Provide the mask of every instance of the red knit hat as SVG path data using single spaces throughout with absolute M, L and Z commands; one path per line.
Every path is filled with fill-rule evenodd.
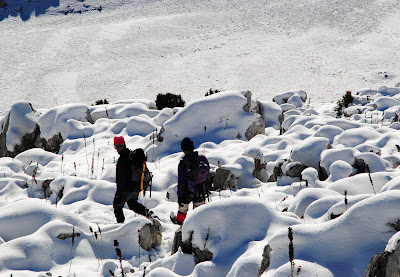
M 118 137 L 114 137 L 114 145 L 124 145 L 125 143 L 125 141 L 123 137 L 121 136 L 116 136 Z

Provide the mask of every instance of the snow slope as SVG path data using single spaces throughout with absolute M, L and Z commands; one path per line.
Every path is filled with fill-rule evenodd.
M 261 276 L 290 276 L 288 227 L 293 229 L 295 275 L 300 276 L 359 276 L 364 272 L 372 256 L 386 249 L 395 249 L 397 243 L 400 200 L 399 170 L 400 158 L 398 143 L 400 136 L 395 115 L 386 120 L 383 112 L 400 107 L 392 106 L 384 111 L 375 110 L 373 103 L 385 96 L 376 91 L 365 101 L 361 101 L 362 96 L 354 95 L 354 100 L 349 108 L 365 109 L 365 113 L 339 118 L 332 117 L 332 112 L 301 102 L 299 106 L 282 113 L 288 104 L 279 105 L 267 99 L 260 101 L 261 107 L 243 110 L 257 103 L 244 91 L 223 92 L 196 100 L 184 108 L 156 110 L 152 101 L 141 99 L 130 99 L 106 105 L 88 106 L 81 104 L 70 104 L 35 110 L 27 102 L 17 102 L 10 109 L 10 122 L 16 122 L 4 129 L 8 114 L 0 118 L 2 133 L 6 133 L 6 146 L 10 152 L 17 144 L 15 138 L 31 130 L 32 122 L 40 125 L 46 138 L 60 132 L 64 138 L 58 153 L 51 153 L 38 148 L 26 150 L 14 157 L 0 157 L 0 274 L 7 276 L 82 276 L 110 276 L 109 269 L 120 277 L 123 271 L 126 276 L 222 276 L 257 276 L 262 265 L 265 246 L 270 246 L 270 263 Z M 207 204 L 189 212 L 182 230 L 183 241 L 190 238 L 194 248 L 212 253 L 211 260 L 196 264 L 194 255 L 178 252 L 171 254 L 173 240 L 177 226 L 170 222 L 169 215 L 177 210 L 176 196 L 177 166 L 183 154 L 177 146 L 185 135 L 191 136 L 195 143 L 196 150 L 208 156 L 213 172 L 219 167 L 230 169 L 236 181 L 237 188 L 213 191 Z M 112 203 L 115 191 L 115 166 L 118 155 L 112 145 L 113 135 L 123 135 L 129 148 L 143 147 L 149 158 L 148 166 L 154 175 L 152 197 L 140 195 L 140 201 L 159 216 L 162 229 L 162 244 L 149 252 L 143 249 L 138 244 L 138 230 L 151 221 L 127 209 L 123 210 L 127 220 L 122 224 L 117 224 L 114 217 Z M 258 109 L 263 115 L 271 109 L 271 114 L 263 127 L 266 131 L 251 138 L 237 137 L 238 133 L 259 119 Z M 201 120 L 201 113 L 230 120 L 227 126 L 216 120 Z M 291 170 L 304 162 L 311 162 L 298 175 L 290 177 Z M 115 251 L 114 242 L 117 238 L 122 254 L 122 269 Z M 261 174 L 254 174 L 256 159 L 266 165 Z M 281 123 L 284 131 L 280 135 L 278 107 L 285 120 Z M 165 129 L 162 143 L 154 138 L 161 129 Z M 327 179 L 318 179 L 322 167 L 327 168 Z M 84 115 L 85 106 L 94 121 L 90 124 Z M 269 180 L 279 168 L 281 172 L 275 180 Z M 362 166 L 361 159 L 369 167 L 371 174 Z M 72 242 L 70 235 L 79 233 Z M 209 132 L 203 134 L 203 124 Z
M 0 25 L 2 54 L 0 64 L 0 84 L 2 97 L 0 112 L 5 110 L 18 100 L 31 101 L 36 108 L 46 108 L 67 103 L 82 103 L 89 105 L 100 99 L 106 98 L 110 101 L 132 98 L 144 98 L 155 100 L 157 94 L 169 92 L 182 94 L 184 100 L 191 101 L 202 97 L 210 88 L 224 90 L 250 90 L 259 99 L 271 99 L 275 94 L 292 89 L 300 88 L 308 92 L 313 103 L 334 103 L 345 91 L 384 86 L 394 86 L 399 80 L 399 14 L 400 2 L 393 0 L 378 0 L 364 1 L 352 0 L 324 1 L 253 0 L 241 1 L 211 0 L 207 1 L 145 0 L 113 0 L 107 1 L 83 0 L 44 0 L 40 1 L 2 0 L 9 4 L 7 8 L 0 8 Z

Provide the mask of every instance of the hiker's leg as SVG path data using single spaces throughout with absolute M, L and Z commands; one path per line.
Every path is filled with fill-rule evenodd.
M 191 195 L 189 195 L 189 196 L 181 198 L 178 198 L 178 205 L 179 203 L 178 212 L 176 218 L 179 222 L 183 223 L 184 219 L 185 220 L 189 207 L 189 203 L 193 200 L 193 196 Z
M 204 193 L 200 193 L 202 194 L 197 194 L 194 196 L 193 203 L 193 209 L 194 209 L 204 204 L 205 204 L 205 197 Z
M 189 204 L 183 203 L 179 203 L 178 212 L 182 213 L 180 214 L 185 214 L 187 213 L 189 208 Z
M 136 213 L 146 216 L 147 216 L 149 211 L 145 206 L 138 202 L 138 200 L 139 192 L 134 192 L 130 194 L 130 197 L 128 201 L 127 200 L 128 207 Z
M 126 220 L 125 219 L 123 212 L 123 208 L 126 202 L 126 198 L 124 194 L 120 192 L 116 192 L 113 202 L 114 213 L 117 221 L 117 223 L 122 223 Z
M 200 202 L 193 202 L 193 209 L 195 209 L 200 206 L 206 203 L 203 201 Z

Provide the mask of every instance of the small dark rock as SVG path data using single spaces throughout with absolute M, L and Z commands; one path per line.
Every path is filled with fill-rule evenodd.
M 65 240 L 65 239 L 74 237 L 78 237 L 82 234 L 78 233 L 61 233 L 63 234 L 59 234 L 57 237 L 58 239 Z

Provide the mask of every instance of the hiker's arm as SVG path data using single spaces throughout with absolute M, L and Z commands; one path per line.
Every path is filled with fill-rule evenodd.
M 129 187 L 131 174 L 131 169 L 130 165 L 128 161 L 119 161 L 117 165 L 116 172 L 116 178 L 117 188 L 125 188 Z
M 203 161 L 203 162 L 207 164 L 208 170 L 209 172 L 210 168 L 210 167 L 208 159 L 203 155 L 201 156 Z
M 184 163 L 181 161 L 178 166 L 178 185 L 177 189 L 178 197 L 181 198 L 185 197 L 188 193 L 187 184 L 186 172 L 185 170 Z

